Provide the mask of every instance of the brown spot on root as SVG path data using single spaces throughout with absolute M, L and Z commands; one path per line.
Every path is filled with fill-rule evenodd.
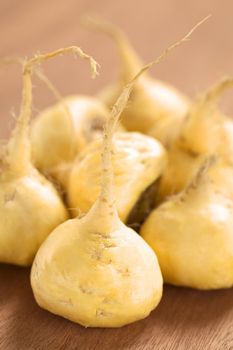
M 106 297 L 102 300 L 102 304 L 114 304 L 115 302 L 112 298 Z
M 14 200 L 16 196 L 17 192 L 17 190 L 15 190 L 10 193 L 6 193 L 4 197 L 4 203 L 7 204 L 9 202 Z
M 91 257 L 91 258 L 99 264 L 107 265 L 112 264 L 113 260 L 110 258 L 103 256 L 104 249 L 108 249 L 111 248 L 111 244 L 109 245 L 105 242 L 101 242 L 101 247 L 98 248 L 100 249 L 96 249 L 92 252 Z
M 96 316 L 99 317 L 111 317 L 112 315 L 113 314 L 102 309 L 97 309 L 96 312 Z
M 101 261 L 102 255 L 102 251 L 97 249 L 95 249 L 91 255 L 91 257 L 92 259 L 97 261 Z
M 98 237 L 102 238 L 106 238 L 106 239 L 110 237 L 109 234 L 104 233 L 100 232 L 93 232 L 92 234 Z
M 96 288 L 89 284 L 89 285 L 85 283 L 84 284 L 80 284 L 79 287 L 80 291 L 84 294 L 96 296 L 103 298 L 104 301 L 105 295 L 105 291 L 102 289 L 100 289 Z
M 128 268 L 124 269 L 122 269 L 116 268 L 116 271 L 124 277 L 126 277 L 130 276 L 130 272 Z
M 105 203 L 109 202 L 105 199 L 107 198 L 102 197 L 104 198 L 99 199 L 104 203 Z
M 85 132 L 85 137 L 88 142 L 92 141 L 95 135 L 97 134 L 101 135 L 103 132 L 103 128 L 105 121 L 105 119 L 101 116 L 95 116 L 97 117 L 93 117 L 87 125 L 85 125 L 84 134 Z
M 95 294 L 94 291 L 94 289 L 86 286 L 80 285 L 79 287 L 80 291 L 84 294 L 92 295 Z
M 106 234 L 99 232 L 94 232 L 93 235 L 100 239 L 101 245 L 102 243 L 103 248 L 112 248 L 116 247 L 116 245 L 114 241 L 113 241 L 109 235 L 110 234 Z
M 73 307 L 74 305 L 70 297 L 68 300 L 62 300 L 64 299 L 60 300 L 62 299 L 58 300 L 58 302 L 66 305 L 71 306 Z
M 185 145 L 185 148 L 184 145 L 181 143 L 179 144 L 181 149 L 189 156 L 194 159 L 200 156 L 200 153 L 197 152 L 187 147 L 189 145 Z M 184 142 L 186 141 L 182 138 Z
M 118 246 L 113 242 L 109 241 L 104 241 L 103 244 L 105 248 L 114 248 Z

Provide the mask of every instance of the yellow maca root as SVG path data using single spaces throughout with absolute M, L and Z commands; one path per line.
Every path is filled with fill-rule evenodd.
M 129 223 L 130 215 L 146 190 L 159 179 L 167 163 L 167 157 L 165 149 L 159 142 L 152 138 L 143 134 L 134 132 L 115 133 L 113 140 L 114 149 L 113 164 L 115 183 L 114 187 L 115 191 L 114 195 L 119 216 L 123 222 Z M 72 213 L 76 216 L 78 211 L 85 213 L 89 210 L 97 198 L 100 191 L 100 160 L 101 162 L 100 152 L 101 142 L 98 140 L 92 142 L 76 160 L 71 167 L 68 184 L 66 188 L 69 207 L 74 208 Z M 148 209 L 141 209 L 141 221 L 147 213 Z M 150 202 L 154 203 L 152 197 Z M 134 221 L 139 219 L 134 217 Z M 153 196 L 153 191 L 150 196 Z
M 18 122 L 12 136 L 10 140 L 9 149 L 12 166 L 16 166 L 22 169 L 29 164 L 28 160 L 30 156 L 29 137 L 28 139 L 29 127 L 29 119 L 31 114 L 32 94 L 32 88 L 31 77 L 32 71 L 35 66 L 39 66 L 44 61 L 66 53 L 71 52 L 85 59 L 89 60 L 91 67 L 92 73 L 92 77 L 94 77 L 98 74 L 97 68 L 98 64 L 92 57 L 84 53 L 80 48 L 75 46 L 71 46 L 63 49 L 59 49 L 53 52 L 43 55 L 36 55 L 24 65 L 23 74 L 23 85 L 22 102 L 22 106 Z
M 231 162 L 233 151 L 233 123 L 231 119 L 223 115 L 219 110 L 217 104 L 218 100 L 223 92 L 233 86 L 233 78 L 224 78 L 195 99 L 191 107 L 187 118 L 184 122 L 181 128 L 180 133 L 169 152 L 168 157 L 168 164 L 160 183 L 159 196 L 161 200 L 169 195 L 180 192 L 189 182 L 194 175 L 200 165 L 203 156 L 213 154 L 219 155 L 224 162 Z
M 180 126 L 185 116 L 189 106 L 189 99 L 183 95 L 173 87 L 165 83 L 153 79 L 144 74 L 137 82 L 134 87 L 132 102 L 122 114 L 122 122 L 128 131 L 137 131 L 145 133 L 156 138 L 163 143 L 167 147 L 171 145 L 173 140 L 177 134 Z M 104 21 L 93 18 L 89 18 L 87 22 L 88 26 L 104 32 L 111 36 L 117 44 L 122 63 L 122 71 L 121 78 L 117 84 L 107 88 L 97 96 L 108 106 L 111 107 L 117 95 L 122 88 L 142 66 L 141 61 L 131 46 L 123 33 L 116 27 Z M 158 61 L 162 60 L 173 49 L 182 43 L 188 40 L 195 29 L 201 25 L 209 16 L 200 22 L 183 38 L 163 51 Z
M 158 304 L 162 295 L 162 279 L 160 269 L 155 255 L 149 247 L 136 232 L 124 225 L 119 218 L 116 208 L 114 196 L 114 180 L 112 164 L 113 145 L 112 140 L 119 118 L 126 105 L 135 80 L 146 70 L 150 67 L 151 64 L 143 68 L 139 73 L 124 89 L 114 106 L 109 119 L 104 130 L 101 169 L 101 190 L 98 198 L 88 213 L 80 219 L 76 218 L 68 221 L 54 230 L 38 251 L 31 272 L 31 284 L 35 298 L 40 306 L 54 313 L 69 319 L 86 327 L 119 327 L 146 317 Z
M 23 68 L 23 83 L 22 100 L 20 114 L 15 128 L 8 143 L 4 148 L 2 156 L 2 163 L 0 177 L 0 262 L 9 263 L 20 265 L 30 265 L 39 247 L 43 241 L 53 229 L 68 218 L 68 213 L 57 192 L 50 182 L 40 175 L 32 165 L 30 160 L 31 156 L 31 148 L 29 136 L 29 123 L 31 115 L 32 97 L 32 85 L 31 76 L 35 68 L 44 61 L 67 52 L 73 52 L 88 57 L 77 47 L 71 47 L 62 49 L 43 55 L 37 55 L 31 59 L 25 61 Z M 96 65 L 92 59 L 94 73 Z
M 141 229 L 141 235 L 154 250 L 157 254 L 165 282 L 172 284 L 200 289 L 215 289 L 232 287 L 233 283 L 233 247 L 232 243 L 233 235 L 232 229 L 233 225 L 233 197 L 229 195 L 232 191 L 232 187 L 233 167 L 224 168 L 222 164 L 211 157 L 201 165 L 197 173 L 185 189 L 179 194 L 170 198 L 151 213 Z
M 183 149 L 188 149 L 194 153 L 219 152 L 218 149 L 221 148 L 220 143 L 229 142 L 233 143 L 232 138 L 224 140 L 220 134 L 225 132 L 227 135 L 228 129 L 225 125 L 226 122 L 227 126 L 229 119 L 220 112 L 218 108 L 218 101 L 225 90 L 233 87 L 233 78 L 224 78 L 199 96 L 194 101 L 190 109 L 188 117 L 181 130 L 180 144 Z M 232 127 L 228 132 L 232 133 Z
M 36 117 L 32 124 L 31 132 L 32 152 L 32 158 L 33 162 L 39 170 L 60 184 L 65 187 L 70 167 L 77 154 L 85 148 L 90 141 L 100 138 L 103 130 L 103 126 L 109 116 L 107 108 L 96 98 L 83 95 L 76 95 L 63 98 L 45 76 L 39 76 L 53 93 L 59 102 L 44 110 Z M 90 60 L 91 67 L 94 62 Z M 49 157 L 47 150 L 50 149 Z
M 78 154 L 93 140 L 100 138 L 102 134 L 104 124 L 109 117 L 109 113 L 104 105 L 95 98 L 82 95 L 74 95 L 62 99 L 62 101 L 42 111 L 35 119 L 32 126 L 31 138 L 32 142 L 32 158 L 35 164 L 42 172 L 50 175 L 56 180 L 64 186 L 66 182 L 66 177 L 63 177 L 63 173 L 62 169 L 68 167 L 69 170 L 70 165 Z M 48 147 L 53 144 L 49 157 L 45 157 Z M 69 115 L 65 110 L 64 103 L 69 111 Z

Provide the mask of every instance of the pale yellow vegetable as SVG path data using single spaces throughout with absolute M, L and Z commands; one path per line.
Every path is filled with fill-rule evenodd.
M 145 135 L 134 132 L 115 133 L 113 140 L 114 155 L 113 160 L 113 167 L 115 179 L 114 195 L 119 216 L 123 222 L 127 222 L 129 216 L 135 205 L 144 191 L 160 177 L 166 165 L 166 152 L 162 145 L 154 139 Z M 100 160 L 101 162 L 100 151 L 101 143 L 95 140 L 80 156 L 73 165 L 70 174 L 67 190 L 68 203 L 71 208 L 75 208 L 82 213 L 86 213 L 91 207 L 98 197 L 100 190 Z M 76 209 L 73 213 L 77 215 Z
M 211 165 L 205 162 L 191 183 L 179 194 L 170 198 L 164 203 L 152 212 L 142 227 L 141 231 L 141 235 L 154 250 L 157 255 L 164 279 L 168 283 L 202 289 L 209 289 L 228 288 L 233 286 L 233 200 L 231 195 L 233 191 L 233 167 L 224 169 L 220 161 L 213 165 L 212 168 L 207 168 Z
M 48 87 L 59 102 L 45 109 L 33 120 L 30 131 L 31 137 L 32 161 L 37 169 L 58 185 L 62 186 L 64 190 L 72 163 L 77 154 L 85 148 L 88 143 L 101 137 L 103 130 L 103 126 L 109 116 L 109 112 L 104 104 L 94 97 L 82 95 L 78 95 L 63 97 L 48 79 L 41 71 L 37 70 L 34 72 L 41 81 Z M 89 61 L 93 79 L 98 74 L 97 69 L 97 64 L 92 57 L 82 52 L 81 57 Z M 6 64 L 22 64 L 23 60 L 18 57 L 5 57 L 0 62 Z M 123 130 L 123 126 L 119 126 L 119 130 Z
M 233 85 L 233 80 L 229 78 L 225 78 L 196 98 L 191 107 L 188 115 L 181 128 L 180 134 L 175 141 L 168 154 L 168 164 L 160 183 L 159 194 L 160 200 L 170 195 L 178 192 L 185 188 L 198 169 L 202 160 L 204 155 L 218 154 L 224 162 L 232 162 L 233 158 L 233 123 L 231 119 L 222 114 L 217 105 L 221 93 Z
M 137 82 L 132 93 L 132 101 L 122 115 L 122 122 L 128 131 L 137 131 L 145 133 L 156 138 L 163 143 L 167 147 L 171 145 L 179 130 L 179 128 L 188 110 L 189 104 L 189 99 L 173 87 L 168 84 L 158 80 L 153 79 L 148 75 L 144 74 Z M 108 107 L 112 106 L 115 99 L 121 89 L 136 73 L 142 65 L 141 61 L 123 33 L 119 29 L 108 23 L 94 19 L 89 19 L 88 24 L 107 33 L 114 39 L 117 44 L 122 64 L 122 72 L 118 83 L 112 85 L 105 88 L 98 96 Z M 161 55 L 161 59 L 173 48 L 188 40 L 193 31 L 202 23 L 206 18 L 199 23 L 181 40 L 168 48 L 166 52 Z
M 113 171 L 111 157 L 112 149 L 112 138 L 118 118 L 126 104 L 132 87 L 132 81 L 123 91 L 113 108 L 111 117 L 107 124 L 104 137 L 102 156 L 102 182 L 100 195 L 88 213 L 83 217 L 67 221 L 54 230 L 38 251 L 31 272 L 31 283 L 34 295 L 39 305 L 48 310 L 87 327 L 119 327 L 146 317 L 159 303 L 162 293 L 162 277 L 156 256 L 151 249 L 136 232 L 124 225 L 119 218 L 114 201 Z
M 40 175 L 30 162 L 31 148 L 29 137 L 29 122 L 31 114 L 32 96 L 32 88 L 31 75 L 34 68 L 45 60 L 56 56 L 65 52 L 74 52 L 83 54 L 79 48 L 71 47 L 53 52 L 46 55 L 38 55 L 31 59 L 25 62 L 23 70 L 23 87 L 21 111 L 16 126 L 8 143 L 1 151 L 0 194 L 0 262 L 21 265 L 30 265 L 38 248 L 51 231 L 61 223 L 68 219 L 68 213 L 57 192 L 50 182 Z
M 65 185 L 70 164 L 81 150 L 85 148 L 87 144 L 93 140 L 100 138 L 103 130 L 103 126 L 108 118 L 109 113 L 104 105 L 97 98 L 79 95 L 81 96 L 71 96 L 64 98 L 58 103 L 42 111 L 35 119 L 32 125 L 31 133 L 32 151 L 32 159 L 36 167 L 45 173 L 51 176 L 61 184 Z
M 90 142 L 101 137 L 103 131 L 103 127 L 109 116 L 109 112 L 104 104 L 94 97 L 82 95 L 78 95 L 63 97 L 46 76 L 40 70 L 36 70 L 35 74 L 51 91 L 59 102 L 43 110 L 33 121 L 30 129 L 32 161 L 35 167 L 64 191 L 69 175 L 70 167 L 74 159 L 87 145 Z M 93 79 L 98 74 L 97 69 L 97 64 L 92 57 L 82 52 L 81 57 L 89 62 Z M 22 58 L 18 57 L 7 57 L 0 60 L 0 63 L 7 64 L 23 64 Z M 120 124 L 119 130 L 124 130 Z

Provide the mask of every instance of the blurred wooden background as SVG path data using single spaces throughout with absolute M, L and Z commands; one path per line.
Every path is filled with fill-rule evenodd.
M 101 65 L 101 75 L 94 81 L 90 79 L 89 67 L 80 60 L 76 61 L 71 56 L 57 59 L 44 65 L 44 70 L 62 94 L 81 93 L 94 93 L 117 76 L 118 68 L 118 59 L 114 44 L 104 35 L 87 30 L 80 25 L 80 19 L 83 14 L 98 14 L 118 25 L 126 32 L 135 47 L 145 62 L 154 58 L 160 53 L 162 49 L 183 36 L 195 23 L 210 13 L 212 17 L 195 32 L 190 41 L 175 50 L 161 63 L 151 70 L 153 75 L 175 85 L 183 91 L 192 96 L 224 75 L 233 75 L 232 53 L 233 49 L 233 26 L 232 22 L 233 4 L 232 0 L 197 0 L 193 1 L 181 0 L 163 0 L 159 1 L 147 0 L 119 0 L 115 2 L 107 0 L 0 0 L 0 57 L 12 55 L 29 56 L 39 51 L 44 52 L 68 45 L 78 45 L 93 55 Z M 11 128 L 13 123 L 12 113 L 18 114 L 21 92 L 21 68 L 12 65 L 7 67 L 0 67 L 0 123 L 0 137 L 6 136 Z M 54 98 L 48 90 L 34 79 L 34 112 L 54 102 Z M 229 93 L 225 100 L 226 110 L 233 113 L 233 103 Z

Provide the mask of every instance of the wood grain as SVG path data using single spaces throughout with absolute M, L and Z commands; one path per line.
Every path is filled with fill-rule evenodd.
M 59 1 L 33 0 L 0 0 L 0 56 L 13 55 L 31 55 L 37 51 L 46 51 L 73 44 L 78 45 L 95 56 L 102 66 L 100 78 L 93 82 L 89 77 L 88 67 L 82 61 L 74 61 L 72 57 L 64 57 L 45 65 L 45 71 L 63 94 L 76 93 L 94 93 L 117 75 L 118 65 L 115 48 L 108 38 L 85 30 L 79 24 L 80 15 L 87 13 L 98 13 L 122 27 L 128 34 L 145 61 L 153 59 L 166 46 L 183 35 L 194 24 L 209 13 L 213 14 L 213 18 L 193 35 L 192 40 L 175 51 L 162 63 L 153 69 L 153 75 L 172 83 L 188 94 L 193 95 L 223 75 L 233 75 L 232 59 L 233 43 L 232 39 L 233 27 L 232 20 L 233 4 L 231 0 L 197 0 L 192 2 L 185 0 L 142 1 L 122 0 L 115 2 L 104 0 L 63 0 Z M 29 281 L 29 270 L 1 265 L 0 270 L 0 350 L 39 350 L 50 349 L 82 350 L 135 349 L 177 350 L 233 349 L 233 290 L 203 292 L 166 286 L 161 304 L 147 319 L 121 329 L 85 329 L 40 309 L 33 299 Z M 20 67 L 15 66 L 0 68 L 0 94 L 1 98 L 0 137 L 6 137 L 13 124 L 13 119 L 10 113 L 13 107 L 16 114 L 19 108 L 21 89 Z M 34 105 L 35 112 L 54 101 L 50 93 L 40 84 L 36 82 Z M 233 101 L 229 94 L 225 101 L 226 110 L 233 113 Z
M 84 349 L 96 350 L 141 349 L 139 350 L 160 349 L 182 350 L 191 349 L 233 349 L 233 290 L 228 290 L 205 292 L 190 290 L 182 288 L 166 287 L 162 301 L 156 310 L 146 319 L 120 329 L 85 329 L 64 319 L 53 315 L 39 308 L 34 301 L 29 281 L 29 269 L 15 268 L 7 266 L 0 266 L 0 273 L 1 288 L 0 299 L 1 316 L 0 321 L 0 349 L 21 350 L 65 349 L 74 350 Z

